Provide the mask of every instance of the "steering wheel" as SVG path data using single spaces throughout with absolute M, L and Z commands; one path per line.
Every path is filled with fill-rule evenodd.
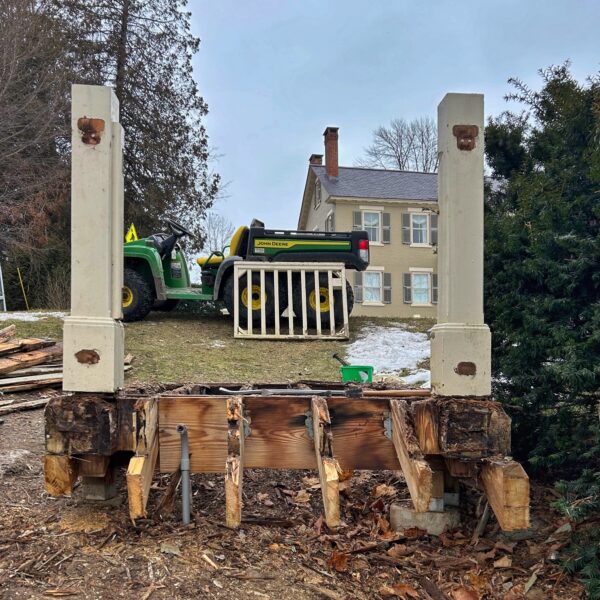
M 193 238 L 196 236 L 192 232 L 173 220 L 165 219 L 166 223 L 174 234 L 182 237 L 186 235 Z

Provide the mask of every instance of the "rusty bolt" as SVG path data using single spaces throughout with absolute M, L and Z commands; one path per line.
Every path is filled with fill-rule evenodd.
M 478 135 L 478 127 L 475 125 L 455 125 L 453 128 L 453 134 L 457 139 L 457 146 L 459 150 L 470 151 L 474 149 L 476 144 L 476 139 Z
M 458 375 L 467 376 L 472 376 L 476 375 L 476 367 L 475 363 L 471 362 L 459 362 L 454 370 Z
M 100 357 L 97 351 L 88 349 L 83 349 L 74 354 L 77 360 L 80 364 L 96 364 L 100 361 Z
M 100 143 L 105 127 L 105 121 L 102 119 L 84 117 L 78 118 L 77 126 L 81 133 L 82 143 L 90 145 L 97 145 Z

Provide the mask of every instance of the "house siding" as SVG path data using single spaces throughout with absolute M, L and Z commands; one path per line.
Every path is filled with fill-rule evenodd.
M 337 231 L 351 231 L 353 223 L 353 212 L 359 210 L 361 206 L 379 206 L 390 214 L 391 226 L 391 240 L 389 244 L 370 244 L 370 266 L 374 268 L 382 267 L 384 272 L 391 273 L 392 281 L 391 304 L 372 305 L 356 303 L 352 315 L 359 316 L 413 318 L 437 318 L 437 305 L 423 306 L 415 306 L 403 302 L 403 274 L 415 269 L 423 269 L 427 272 L 437 273 L 437 258 L 432 247 L 413 247 L 402 243 L 402 214 L 410 209 L 437 209 L 437 203 L 427 202 L 384 201 L 357 199 L 336 199 L 335 205 L 328 204 L 327 206 L 335 206 L 335 225 Z M 313 211 L 310 216 L 314 216 L 314 224 L 321 218 L 320 229 L 324 228 L 324 222 L 327 211 Z M 354 284 L 355 272 L 349 270 L 348 275 L 350 282 Z

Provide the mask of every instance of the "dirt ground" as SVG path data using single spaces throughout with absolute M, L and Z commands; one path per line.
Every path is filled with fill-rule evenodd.
M 476 523 L 477 494 L 465 489 L 461 528 L 437 538 L 415 529 L 398 532 L 389 532 L 388 513 L 391 501 L 409 497 L 403 481 L 393 472 L 356 472 L 343 483 L 342 515 L 346 525 L 338 531 L 329 531 L 323 523 L 321 499 L 315 472 L 245 470 L 243 527 L 237 532 L 224 528 L 224 488 L 222 475 L 198 475 L 193 477 L 193 523 L 187 527 L 181 526 L 178 503 L 159 512 L 155 509 L 168 488 L 169 476 L 157 477 L 151 492 L 149 518 L 134 525 L 128 520 L 122 473 L 119 482 L 120 496 L 115 503 L 84 503 L 77 488 L 72 498 L 51 499 L 44 491 L 41 459 L 43 454 L 43 410 L 6 415 L 0 427 L 0 599 L 67 597 L 90 599 L 129 598 L 144 600 L 201 598 L 252 599 L 318 599 L 416 598 L 433 599 L 567 600 L 584 597 L 580 586 L 559 569 L 555 554 L 565 541 L 556 531 L 563 522 L 549 507 L 555 497 L 551 488 L 532 486 L 534 530 L 523 536 L 508 537 L 501 534 L 493 516 L 482 538 L 475 544 L 471 539 Z

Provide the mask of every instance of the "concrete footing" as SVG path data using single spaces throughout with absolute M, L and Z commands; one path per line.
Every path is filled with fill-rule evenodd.
M 392 530 L 401 530 L 415 527 L 427 531 L 428 534 L 438 536 L 445 531 L 451 530 L 457 528 L 460 524 L 460 515 L 457 509 L 447 509 L 442 512 L 416 512 L 410 503 L 393 503 L 390 508 L 390 524 Z

